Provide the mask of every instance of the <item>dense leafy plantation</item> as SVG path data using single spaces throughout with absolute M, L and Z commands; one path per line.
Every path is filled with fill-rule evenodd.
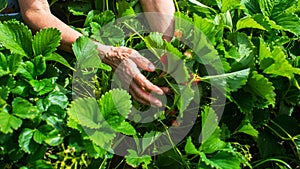
M 59 31 L 51 28 L 41 30 L 34 35 L 24 23 L 13 20 L 1 21 L 0 26 L 0 168 L 173 168 L 237 169 L 242 168 L 300 168 L 300 54 L 299 50 L 300 20 L 300 1 L 290 0 L 174 0 L 177 10 L 175 17 L 175 33 L 171 42 L 162 41 L 162 33 L 152 32 L 134 16 L 142 11 L 138 1 L 118 1 L 116 5 L 99 0 L 62 1 L 54 0 L 49 2 L 54 13 L 87 37 L 80 37 L 73 46 L 74 54 L 65 53 L 57 49 L 61 40 Z M 113 88 L 111 86 L 121 86 L 121 82 L 114 78 L 112 68 L 101 61 L 97 54 L 96 46 L 90 38 L 105 44 L 117 46 L 125 46 L 136 49 L 143 55 L 148 57 L 160 70 L 151 73 L 143 72 L 155 85 L 168 87 L 173 91 L 164 96 L 166 106 L 162 109 L 148 107 L 133 100 L 126 90 Z M 129 148 L 124 152 L 117 152 L 123 147 Z M 0 11 L 6 4 L 1 2 Z M 171 145 L 166 150 L 163 145 Z M 185 134 L 178 140 L 179 134 Z

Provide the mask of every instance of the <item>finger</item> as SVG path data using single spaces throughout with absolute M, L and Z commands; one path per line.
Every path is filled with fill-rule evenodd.
M 119 55 L 129 56 L 133 54 L 134 52 L 134 50 L 130 48 L 124 47 L 118 47 L 116 48 L 117 50 Z
M 140 73 L 140 71 L 137 66 L 132 60 L 127 58 L 128 59 L 124 59 L 117 69 L 116 72 L 118 73 L 116 74 L 123 75 L 119 77 L 121 78 L 122 78 L 122 79 L 131 81 L 136 75 Z
M 161 90 L 166 94 L 172 94 L 174 92 L 168 87 L 160 87 Z
M 144 105 L 146 105 L 150 106 L 150 102 L 148 102 L 138 97 L 135 93 L 135 92 L 132 91 L 134 90 L 130 90 L 129 92 L 133 99 Z
M 162 105 L 161 101 L 156 98 L 149 93 L 143 90 L 134 82 L 132 84 L 131 82 L 130 90 L 130 94 L 131 92 L 134 96 L 136 100 L 141 100 L 141 103 L 145 103 L 144 102 L 148 103 L 148 105 L 150 104 L 158 107 L 162 107 Z
M 143 74 L 139 73 L 135 75 L 134 78 L 135 81 L 139 86 L 144 88 L 152 92 L 154 92 L 160 95 L 163 95 L 164 94 L 163 90 L 149 81 Z
M 136 63 L 137 66 L 144 70 L 151 72 L 155 71 L 155 66 L 147 59 L 141 55 L 136 51 L 133 51 L 132 55 L 129 56 L 129 57 L 132 61 Z

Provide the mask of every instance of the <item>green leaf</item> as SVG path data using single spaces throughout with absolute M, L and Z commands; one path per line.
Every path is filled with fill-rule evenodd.
M 192 31 L 194 24 L 193 26 L 193 22 L 191 18 L 185 14 L 181 12 L 175 12 L 174 23 L 174 30 L 176 30 L 180 31 L 181 34 L 182 32 L 182 37 L 190 37 L 192 35 Z
M 221 61 L 217 51 L 207 38 L 204 33 L 202 33 L 199 29 L 195 29 L 195 31 L 190 30 L 189 34 L 193 34 L 191 35 L 187 35 L 192 37 L 192 39 L 190 40 L 186 40 L 185 43 L 194 51 L 195 55 L 195 56 L 192 57 L 198 62 L 205 65 L 206 66 L 210 66 L 213 68 L 219 73 L 223 72 L 224 69 Z
M 142 163 L 146 166 L 151 163 L 151 157 L 148 155 L 139 156 L 136 151 L 129 149 L 128 152 L 129 154 L 125 156 L 126 162 L 126 163 L 135 168 L 136 168 L 142 164 Z
M 300 24 L 300 18 L 295 14 L 291 14 L 281 13 L 281 14 L 272 19 L 274 20 L 276 24 L 281 26 L 284 29 L 282 30 L 288 31 L 294 34 L 299 36 L 300 34 L 300 29 L 298 25 Z
M 49 149 L 50 148 L 43 144 L 36 144 L 34 141 L 34 146 L 33 150 L 31 154 L 27 155 L 26 156 L 28 160 L 28 163 L 30 163 L 32 167 L 32 163 L 34 163 L 38 160 L 43 159 L 45 155 Z M 39 168 L 41 167 L 37 167 L 35 168 Z M 44 167 L 43 169 L 45 169 Z
M 98 129 L 102 126 L 101 123 L 102 123 L 104 119 L 101 115 L 98 106 L 97 101 L 93 98 L 79 98 L 81 99 L 77 99 L 71 103 L 70 107 L 67 112 L 70 117 L 71 118 L 81 125 L 92 129 Z
M 8 5 L 7 0 L 4 0 L 0 2 L 0 14 L 7 6 Z
M 86 15 L 91 9 L 92 11 L 92 3 L 83 2 L 77 1 L 79 2 L 72 2 L 68 4 L 68 9 L 73 15 L 78 16 Z
M 23 60 L 22 61 L 22 56 L 18 54 L 13 54 L 9 56 L 8 55 L 7 62 L 8 60 L 8 65 L 9 69 L 13 75 L 17 75 L 15 74 L 17 73 L 20 66 Z
M 34 141 L 40 144 L 42 144 L 43 140 L 44 142 L 45 136 L 41 131 L 37 130 L 34 132 L 33 139 Z
M 89 155 L 90 156 L 96 158 L 98 157 L 103 158 L 104 156 L 105 154 L 106 156 L 106 151 L 92 142 L 93 141 L 88 140 L 84 140 L 83 142 L 84 148 L 87 152 Z
M 52 78 L 48 78 L 50 79 L 46 78 L 41 80 L 30 80 L 29 83 L 33 88 L 36 93 L 37 91 L 37 95 L 43 95 L 50 92 L 55 88 L 56 84 L 55 81 L 56 83 L 56 77 Z
M 24 78 L 26 80 L 32 80 L 34 75 L 35 75 L 35 74 L 34 70 L 35 72 L 34 64 L 32 62 L 28 61 L 24 62 L 26 63 L 22 63 L 18 69 L 17 74 Z
M 183 113 L 189 105 L 193 99 L 195 94 L 194 90 L 191 88 L 191 84 L 187 84 L 186 86 L 179 86 L 180 90 L 180 92 L 178 96 L 179 98 L 177 105 L 180 115 L 180 117 L 183 117 Z
M 74 70 L 74 68 L 70 66 L 70 65 L 66 59 L 62 56 L 57 53 L 53 53 L 45 57 L 45 60 L 48 61 L 54 61 L 60 63 L 65 66 L 71 69 L 72 70 Z
M 18 143 L 19 141 L 19 145 L 25 152 L 30 154 L 32 151 L 31 142 L 32 144 L 32 139 L 34 132 L 34 130 L 28 128 L 24 128 L 26 129 L 23 129 L 19 136 Z
M 273 51 L 271 53 L 270 50 L 265 43 L 261 39 L 260 44 L 259 55 L 260 67 L 264 72 L 265 73 L 273 75 L 282 76 L 292 79 L 294 76 L 294 74 L 300 74 L 300 69 L 298 68 L 294 68 L 289 62 L 286 58 L 286 55 L 283 50 L 279 47 L 275 46 Z
M 266 30 L 266 29 L 252 18 L 253 17 L 245 16 L 247 17 L 242 18 L 239 20 L 238 21 L 236 27 L 237 32 L 238 30 L 246 28 L 250 28 L 257 29 Z
M 93 130 L 95 129 L 85 128 L 84 132 L 85 131 L 86 135 L 87 133 L 89 139 L 91 140 L 96 144 L 102 148 L 107 150 L 110 149 L 111 149 L 113 139 L 115 138 L 116 134 L 105 120 L 102 124 L 102 127 L 99 129 Z
M 213 109 L 207 106 L 205 106 L 202 113 L 202 133 L 201 131 L 202 136 L 201 140 L 203 144 L 213 133 L 214 133 L 218 125 L 218 118 Z
M 221 11 L 224 12 L 225 12 L 232 9 L 241 9 L 242 7 L 240 3 L 240 0 L 222 0 L 222 6 Z
M 97 47 L 88 37 L 79 37 L 73 45 L 73 50 L 77 60 L 77 67 L 82 68 L 98 68 L 101 62 L 100 57 L 98 54 Z
M 112 68 L 108 65 L 102 62 L 102 64 L 101 62 L 98 68 L 102 70 L 108 71 L 112 71 Z
M 175 79 L 177 83 L 182 83 L 187 82 L 189 78 L 189 74 L 186 66 L 185 65 L 183 58 L 182 60 L 182 56 L 181 52 L 170 43 L 166 42 L 166 46 L 167 52 L 168 50 L 167 57 L 168 62 L 167 72 L 171 74 L 174 79 Z
M 40 159 L 38 160 L 37 160 L 31 163 L 31 165 L 33 168 L 48 169 L 53 169 L 53 166 L 50 164 L 45 160 Z
M 233 96 L 233 101 L 243 113 L 250 113 L 253 109 L 255 105 L 255 100 L 254 96 L 250 93 L 243 90 L 239 90 L 236 92 L 231 93 L 232 98 Z
M 33 62 L 35 66 L 35 71 L 37 76 L 42 75 L 46 70 L 46 64 L 45 57 L 41 55 L 37 56 L 33 59 Z
M 40 114 L 39 110 L 28 101 L 22 98 L 18 97 L 14 99 L 12 103 L 12 110 L 13 114 L 21 118 L 26 119 L 26 118 L 31 119 L 35 118 Z
M 257 142 L 257 146 L 260 154 L 262 158 L 272 157 L 277 156 L 284 156 L 286 155 L 285 151 L 286 151 L 284 147 L 283 147 L 278 139 L 278 138 L 268 131 L 264 130 L 261 130 L 258 136 Z
M 200 137 L 202 143 L 199 149 L 201 151 L 207 153 L 214 153 L 215 151 L 223 149 L 225 147 L 226 143 L 221 140 L 220 137 L 221 132 L 219 127 L 218 126 L 218 118 L 216 114 L 213 109 L 207 106 L 206 106 L 203 111 L 202 114 L 202 129 Z
M 43 56 L 47 56 L 49 55 L 56 50 L 56 49 L 60 44 L 61 37 L 61 33 L 55 28 L 46 28 L 48 29 L 43 29 L 36 33 L 36 35 L 34 36 L 32 44 L 34 56 L 42 55 Z
M 261 13 L 260 7 L 258 1 L 256 0 L 243 0 L 245 1 L 241 1 L 241 3 L 244 7 L 245 5 L 246 11 L 246 13 L 250 15 L 252 15 L 256 14 Z
M 248 119 L 244 119 L 240 125 L 237 131 L 238 132 L 244 133 L 254 137 L 257 138 L 259 133 L 252 125 Z
M 67 107 L 68 103 L 68 98 L 64 93 L 56 91 L 55 91 L 51 93 L 44 99 L 44 105 L 46 110 L 51 106 L 58 106 L 63 109 L 65 109 Z
M 0 35 L 1 43 L 5 48 L 9 49 L 13 53 L 29 57 L 32 55 L 32 34 L 28 27 L 24 25 L 24 24 L 17 21 L 9 21 L 1 23 L 0 24 Z
M 274 6 L 275 5 L 273 0 L 260 0 L 262 1 L 258 1 L 262 14 L 266 16 L 270 16 Z
M 116 26 L 111 23 L 110 23 L 108 24 L 107 24 L 101 28 L 100 29 L 96 27 L 92 27 L 92 31 L 93 35 L 91 37 L 102 43 L 106 45 L 111 45 L 115 46 L 116 45 L 122 41 L 124 40 L 125 36 L 123 30 L 117 26 Z
M 230 73 L 223 74 L 219 75 L 205 76 L 201 78 L 201 81 L 212 82 L 213 85 L 217 85 L 219 87 L 224 88 L 226 87 L 228 91 L 236 91 L 244 85 L 246 84 L 250 69 L 249 68 L 243 70 Z
M 188 137 L 186 143 L 185 148 L 185 152 L 188 154 L 199 154 L 199 152 L 195 146 L 192 142 L 192 138 L 190 137 Z
M 131 103 L 130 96 L 127 91 L 120 89 L 113 89 L 103 95 L 99 101 L 99 105 L 100 111 L 103 115 L 105 118 L 109 118 L 109 116 L 118 114 L 122 115 L 122 117 L 126 118 L 130 112 L 131 110 Z
M 8 112 L 1 111 L 0 114 L 0 131 L 4 133 L 4 134 L 13 133 L 13 129 L 16 130 L 22 125 L 22 120 L 14 116 L 7 113 Z
M 163 38 L 162 39 L 163 34 L 158 32 L 152 32 L 148 35 L 150 36 L 145 37 L 144 40 L 144 41 L 148 49 L 153 49 L 151 48 L 158 49 L 162 49 L 164 47 L 164 43 Z
M 0 51 L 0 68 L 4 69 L 2 70 L 7 70 L 8 66 L 7 60 L 7 56 L 6 56 L 2 53 Z
M 205 168 L 226 169 L 236 169 L 240 168 L 240 167 L 242 160 L 234 154 L 224 151 L 220 151 L 215 155 L 210 158 L 206 158 L 208 157 L 203 153 L 200 154 L 200 159 L 202 163 L 203 166 L 199 166 L 199 168 Z
M 296 0 L 284 0 L 280 1 L 268 0 L 257 1 L 251 0 L 246 0 L 245 6 L 251 11 L 251 15 L 258 13 L 260 13 L 264 15 L 264 20 L 268 22 L 261 23 L 263 22 L 258 22 L 261 24 L 266 28 L 270 26 L 272 27 L 270 28 L 281 30 L 288 31 L 298 36 L 300 32 L 300 28 L 296 26 L 296 25 L 300 24 L 300 18 L 292 12 L 296 11 L 295 10 L 291 10 L 291 8 L 295 8 L 296 4 Z M 257 15 L 253 18 L 257 21 Z M 269 26 L 267 26 L 263 24 L 267 24 Z M 262 21 L 261 18 L 260 21 Z
M 134 10 L 131 6 L 130 3 L 129 3 L 124 0 L 117 2 L 118 17 L 120 18 L 123 17 L 128 16 L 135 15 L 135 11 Z
M 45 138 L 44 142 L 51 146 L 56 146 L 60 145 L 63 141 L 63 138 L 60 133 L 62 133 L 58 130 L 55 129 L 46 134 L 44 140 Z
M 266 78 L 263 75 L 259 74 L 255 71 L 253 71 L 249 78 L 245 89 L 251 93 L 252 93 L 256 100 L 256 101 L 260 102 L 261 105 L 257 105 L 262 108 L 266 108 L 269 105 L 275 106 L 275 98 L 276 94 L 274 91 L 275 89 L 272 83 Z
M 131 105 L 130 96 L 125 90 L 115 89 L 104 94 L 99 101 L 99 105 L 100 111 L 108 124 L 109 124 L 111 128 L 113 128 L 116 132 L 120 132 L 124 134 L 133 135 L 137 132 L 135 130 L 128 122 L 124 122 L 131 110 Z
M 10 92 L 10 89 L 8 87 L 2 86 L 4 87 L 0 87 L 0 99 L 7 100 Z
M 99 14 L 97 14 L 94 16 L 92 21 L 93 21 L 99 24 L 101 28 L 102 27 L 105 26 L 105 25 L 113 23 L 115 20 L 115 16 L 113 11 L 109 10 L 105 10 L 105 11 Z
M 235 62 L 231 64 L 232 69 L 233 71 L 248 68 L 252 66 L 254 61 L 254 49 L 255 47 L 248 36 L 244 33 L 234 32 L 236 33 L 233 33 L 229 34 L 228 38 L 234 45 L 233 49 L 237 53 L 229 58 L 233 58 L 235 61 Z
M 9 74 L 9 71 L 7 71 L 3 70 L 0 66 L 0 77 L 2 77 Z
M 213 10 L 213 9 L 206 5 L 205 4 L 210 3 L 214 4 L 215 3 L 217 2 L 208 1 L 204 2 L 206 3 L 204 4 L 198 1 L 199 0 L 190 0 L 188 1 L 198 6 L 203 8 L 207 8 Z
M 201 30 L 209 39 L 214 46 L 215 44 L 216 38 L 218 31 L 217 25 L 215 24 L 213 20 L 207 18 L 203 18 L 195 14 L 193 14 L 194 22 L 196 28 Z

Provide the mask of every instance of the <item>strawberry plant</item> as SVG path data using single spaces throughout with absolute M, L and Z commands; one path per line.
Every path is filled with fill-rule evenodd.
M 257 168 L 298 168 L 300 164 L 300 118 L 299 113 L 300 97 L 300 57 L 298 49 L 300 31 L 299 2 L 295 0 L 262 0 L 258 1 L 248 0 L 239 1 L 235 0 L 175 0 L 176 12 L 174 16 L 174 36 L 170 42 L 163 40 L 163 34 L 151 31 L 137 1 L 119 1 L 115 4 L 110 4 L 106 1 L 51 1 L 53 12 L 83 34 L 72 46 L 73 54 L 68 54 L 57 49 L 60 42 L 60 32 L 52 28 L 44 29 L 34 34 L 23 23 L 13 20 L 5 21 L 0 23 L 0 158 L 0 168 L 197 168 L 220 169 Z M 166 94 L 158 97 L 165 105 L 161 108 L 147 106 L 133 100 L 110 66 L 104 64 L 98 56 L 96 46 L 91 39 L 109 45 L 131 47 L 154 63 L 157 68 L 155 72 L 141 72 L 156 85 L 165 87 Z M 0 3 L 1 9 L 5 4 Z

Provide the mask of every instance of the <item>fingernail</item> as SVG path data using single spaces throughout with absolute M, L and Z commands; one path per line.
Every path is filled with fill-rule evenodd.
M 153 64 L 149 64 L 148 69 L 152 71 L 156 70 L 155 69 L 155 66 Z
M 162 103 L 158 100 L 157 100 L 154 102 L 156 106 L 161 107 L 162 107 Z
M 156 93 L 160 95 L 163 95 L 165 93 L 161 90 L 157 90 Z

